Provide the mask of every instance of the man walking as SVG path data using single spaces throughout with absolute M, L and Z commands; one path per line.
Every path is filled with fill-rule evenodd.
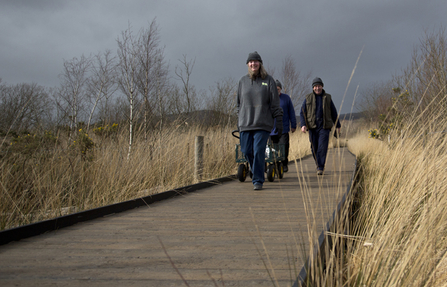
M 308 129 L 309 133 L 309 139 L 311 144 L 312 154 L 315 160 L 317 167 L 317 175 L 323 175 L 326 159 L 331 128 L 335 125 L 338 134 L 340 134 L 341 125 L 338 119 L 337 111 L 330 94 L 327 94 L 323 88 L 324 86 L 323 81 L 317 77 L 312 82 L 312 86 L 313 92 L 307 95 L 302 105 L 300 114 L 301 130 L 304 134 Z

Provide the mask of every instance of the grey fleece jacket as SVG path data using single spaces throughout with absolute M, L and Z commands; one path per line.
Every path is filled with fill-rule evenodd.
M 264 130 L 270 132 L 274 126 L 274 120 L 276 117 L 276 127 L 279 127 L 282 131 L 282 120 L 283 112 L 280 106 L 280 100 L 277 91 L 275 80 L 269 75 L 264 79 L 259 77 L 252 81 L 247 74 L 240 79 L 238 87 L 237 96 L 238 127 L 239 131 Z

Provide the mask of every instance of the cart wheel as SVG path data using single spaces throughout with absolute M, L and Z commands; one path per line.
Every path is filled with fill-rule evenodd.
M 282 179 L 284 175 L 284 167 L 282 163 L 283 162 L 278 162 L 277 165 L 277 171 L 279 179 Z
M 275 178 L 275 166 L 274 164 L 270 164 L 269 166 L 268 164 L 267 171 L 267 178 L 269 182 L 273 182 Z
M 237 177 L 240 182 L 244 182 L 246 178 L 246 168 L 244 164 L 240 164 L 238 167 Z

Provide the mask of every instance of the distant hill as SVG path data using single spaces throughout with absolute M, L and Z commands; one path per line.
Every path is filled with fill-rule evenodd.
M 339 117 L 341 121 L 346 120 L 356 120 L 364 118 L 366 116 L 361 112 L 357 112 L 359 113 L 354 113 L 340 114 Z M 300 121 L 300 115 L 298 114 L 296 116 L 297 122 L 299 125 Z
M 233 123 L 236 127 L 236 117 L 218 111 L 208 110 L 199 110 L 196 111 L 178 114 L 173 114 L 167 115 L 166 120 L 169 122 L 177 121 L 186 122 L 189 124 L 199 124 L 205 126 L 212 126 L 222 124 L 226 124 Z
M 178 121 L 187 122 L 190 124 L 199 124 L 203 125 L 208 126 L 218 125 L 223 123 L 228 124 L 229 119 L 231 123 L 235 125 L 237 124 L 237 117 L 234 115 L 230 116 L 227 114 L 221 112 L 209 110 L 200 110 L 192 112 L 174 115 L 172 114 L 167 116 L 166 120 L 169 122 Z M 357 120 L 365 117 L 361 111 L 357 113 L 340 114 L 340 120 Z M 298 113 L 296 116 L 298 124 L 300 121 L 300 117 Z
M 365 117 L 364 113 L 360 112 L 356 113 L 340 114 L 339 116 L 340 120 L 355 120 L 360 119 Z

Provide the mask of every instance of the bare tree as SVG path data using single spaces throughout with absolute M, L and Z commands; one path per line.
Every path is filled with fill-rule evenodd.
M 178 61 L 182 64 L 183 68 L 181 68 L 178 66 L 175 67 L 175 76 L 182 81 L 183 85 L 181 90 L 183 94 L 185 102 L 185 106 L 184 111 L 188 113 L 196 110 L 197 100 L 195 88 L 194 86 L 190 84 L 190 79 L 195 63 L 195 59 L 188 61 L 186 55 L 183 55 L 183 59 Z
M 307 93 L 311 74 L 310 72 L 304 75 L 301 75 L 301 72 L 297 70 L 295 62 L 291 56 L 286 56 L 284 60 L 283 60 L 281 72 L 283 92 L 291 97 L 294 107 L 299 107 L 304 98 Z
M 143 99 L 144 117 L 143 121 L 144 135 L 145 140 L 147 140 L 149 118 L 154 114 L 155 105 L 155 101 L 151 101 L 150 96 L 154 94 L 153 91 L 154 87 L 158 89 L 160 88 L 160 77 L 166 77 L 167 73 L 165 67 L 163 52 L 164 49 L 160 47 L 160 39 L 157 25 L 154 18 L 148 29 L 142 29 L 139 34 L 138 41 L 138 62 L 139 66 L 138 83 L 138 87 Z
M 210 88 L 211 96 L 210 100 L 208 104 L 208 109 L 214 112 L 214 116 L 212 120 L 214 124 L 221 124 L 225 122 L 230 125 L 231 121 L 231 118 L 236 115 L 236 92 L 237 82 L 232 78 L 227 78 L 219 82 L 217 82 L 215 87 Z
M 170 96 L 169 96 L 167 105 L 168 107 L 168 111 L 166 112 L 173 114 L 180 114 L 185 111 L 184 110 L 183 99 L 181 91 L 179 86 L 175 84 L 171 86 L 170 91 Z
M 264 67 L 269 75 L 273 77 L 274 78 L 275 78 L 276 68 L 277 67 L 272 67 L 272 66 L 268 64 L 264 66 Z
M 106 110 L 108 105 L 107 103 L 112 95 L 116 90 L 116 58 L 112 55 L 110 50 L 105 51 L 107 52 L 97 54 L 92 62 L 92 74 L 88 82 L 88 88 L 90 99 L 92 103 L 92 107 L 89 116 L 87 126 L 87 131 L 89 130 L 92 119 L 96 109 L 99 103 L 103 100 L 105 100 L 105 108 Z
M 132 34 L 130 26 L 127 30 L 122 32 L 121 37 L 117 39 L 118 46 L 119 68 L 120 76 L 118 82 L 122 91 L 127 97 L 129 104 L 129 145 L 127 159 L 130 159 L 133 141 L 134 117 L 135 109 L 137 102 L 138 91 L 137 88 L 137 79 L 139 70 L 138 67 L 138 53 L 137 46 Z
M 361 100 L 357 103 L 357 108 L 362 111 L 365 116 L 366 116 L 367 120 L 373 122 L 378 120 L 380 115 L 387 115 L 388 109 L 392 104 L 392 99 L 394 95 L 393 90 L 393 85 L 391 81 L 384 83 L 379 83 L 373 84 L 368 87 L 364 89 L 360 92 L 360 96 Z
M 161 52 L 156 59 L 156 63 L 154 71 L 155 83 L 154 95 L 153 96 L 155 105 L 155 110 L 157 110 L 160 119 L 159 124 L 160 131 L 162 129 L 165 115 L 167 111 L 167 99 L 170 92 L 170 87 L 168 77 L 168 65 L 164 61 L 164 56 Z
M 109 103 L 107 117 L 109 123 L 113 123 L 128 122 L 129 116 L 129 106 L 128 102 L 127 97 L 117 97 L 111 99 L 111 103 Z
M 58 107 L 64 112 L 64 116 L 68 116 L 69 122 L 70 130 L 76 132 L 78 128 L 79 117 L 83 107 L 86 96 L 86 85 L 88 78 L 88 73 L 91 66 L 91 59 L 83 55 L 78 59 L 76 57 L 69 61 L 64 61 L 63 67 L 63 71 L 60 75 L 61 85 L 58 96 L 59 100 L 57 101 Z
M 414 112 L 425 113 L 420 116 L 420 121 L 425 122 L 427 117 L 432 117 L 435 112 L 447 113 L 447 99 L 445 95 L 447 92 L 447 41 L 444 28 L 440 28 L 438 32 L 430 32 L 426 31 L 424 36 L 421 40 L 421 44 L 414 50 L 411 64 L 403 71 L 403 75 L 393 77 L 395 87 L 408 92 L 412 100 L 417 106 Z
M 8 86 L 3 84 L 0 85 L 0 129 L 5 132 L 10 130 L 19 131 L 26 131 L 37 130 L 43 128 L 48 128 L 50 123 L 53 105 L 52 104 L 49 97 L 48 92 L 45 88 L 34 83 L 30 84 L 23 83 L 12 86 Z

